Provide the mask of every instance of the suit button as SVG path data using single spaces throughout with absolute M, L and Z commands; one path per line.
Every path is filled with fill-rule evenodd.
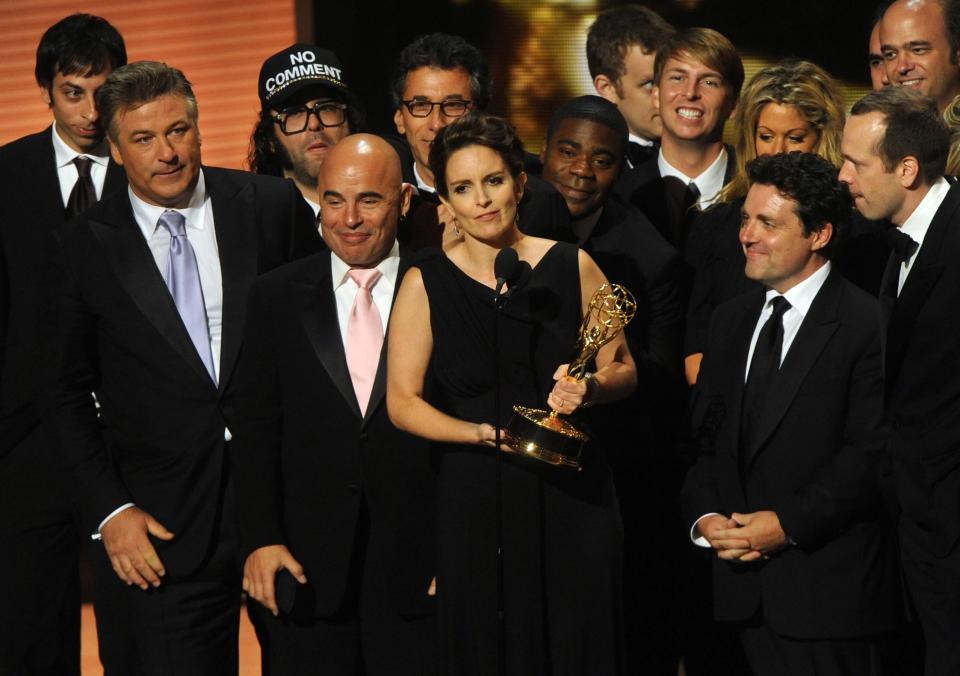
M 356 495 L 358 494 L 360 489 L 358 485 L 354 483 L 351 483 L 347 485 L 348 494 L 349 493 L 352 495 Z
M 368 433 L 364 432 L 361 432 L 359 436 L 359 441 L 362 442 L 366 442 L 368 439 Z

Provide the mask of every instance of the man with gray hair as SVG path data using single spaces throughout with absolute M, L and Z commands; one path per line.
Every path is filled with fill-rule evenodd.
M 51 393 L 50 426 L 79 493 L 84 523 L 104 547 L 94 558 L 99 650 L 106 674 L 204 674 L 236 672 L 239 607 L 238 543 L 234 527 L 229 448 L 235 366 L 242 346 L 247 292 L 255 275 L 321 249 L 312 214 L 291 181 L 201 165 L 197 104 L 189 82 L 179 70 L 157 62 L 142 61 L 116 69 L 97 92 L 97 106 L 106 126 L 113 159 L 127 170 L 128 186 L 55 233 L 45 356 Z M 90 391 L 100 404 L 99 417 Z

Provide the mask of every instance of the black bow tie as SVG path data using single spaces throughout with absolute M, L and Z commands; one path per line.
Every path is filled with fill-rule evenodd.
M 900 263 L 906 263 L 916 251 L 919 245 L 916 241 L 897 227 L 891 227 L 885 233 L 885 237 L 889 246 Z

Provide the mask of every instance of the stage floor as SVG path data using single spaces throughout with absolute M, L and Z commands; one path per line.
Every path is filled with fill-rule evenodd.
M 96 637 L 96 630 L 92 604 L 84 604 L 82 610 L 82 628 L 81 663 L 83 676 L 103 676 L 103 670 L 99 662 Z M 241 612 L 240 627 L 240 640 L 239 644 L 240 662 L 239 676 L 260 676 L 260 650 L 252 627 L 248 619 L 246 611 L 244 608 Z

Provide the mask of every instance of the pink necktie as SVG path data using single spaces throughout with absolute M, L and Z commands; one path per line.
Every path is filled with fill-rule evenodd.
M 376 305 L 373 301 L 371 290 L 381 276 L 380 270 L 375 269 L 350 269 L 348 274 L 358 287 L 353 308 L 350 314 L 347 328 L 346 357 L 348 367 L 361 412 L 365 416 L 380 357 L 384 336 L 382 321 Z

